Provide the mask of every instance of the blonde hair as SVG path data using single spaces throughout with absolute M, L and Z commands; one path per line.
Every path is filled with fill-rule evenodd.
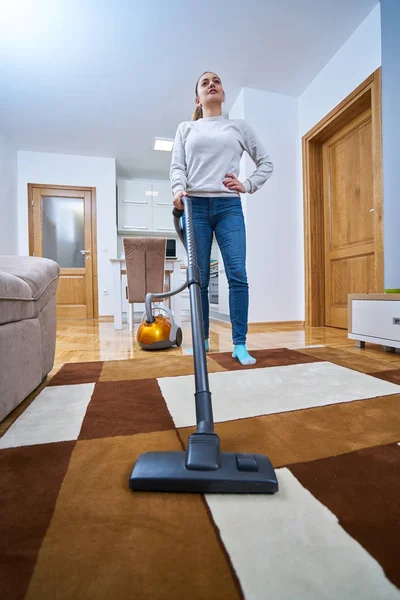
M 196 106 L 196 108 L 193 114 L 192 119 L 194 121 L 196 121 L 202 118 L 203 118 L 203 111 L 201 106 Z
M 203 111 L 202 107 L 197 105 L 195 110 L 192 116 L 192 120 L 195 121 L 199 120 L 199 119 L 203 118 Z M 213 73 L 210 71 L 206 71 L 200 76 L 196 83 L 195 90 L 195 98 L 199 97 L 198 96 L 198 85 L 202 77 L 207 73 Z

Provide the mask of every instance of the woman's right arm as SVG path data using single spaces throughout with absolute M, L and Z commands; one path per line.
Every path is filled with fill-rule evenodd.
M 185 149 L 182 136 L 182 123 L 178 127 L 175 137 L 172 153 L 170 169 L 170 179 L 172 191 L 175 199 L 179 192 L 185 192 L 187 185 L 187 170 L 185 154 Z

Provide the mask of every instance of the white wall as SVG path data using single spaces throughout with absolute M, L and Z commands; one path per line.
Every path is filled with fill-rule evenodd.
M 245 114 L 244 97 L 244 93 L 246 89 L 242 88 L 233 105 L 229 113 L 229 119 L 243 119 Z M 241 160 L 240 165 L 240 171 L 238 177 L 240 181 L 244 181 L 246 178 L 246 165 L 249 160 L 248 154 L 244 153 Z M 243 194 L 241 198 L 244 216 L 246 221 L 246 203 L 247 195 Z
M 384 210 L 383 220 L 384 224 L 384 262 L 385 266 L 384 281 L 385 289 L 400 289 L 399 237 L 400 225 L 400 202 L 399 198 L 400 178 L 399 164 L 400 124 L 399 108 L 400 104 L 400 89 L 399 72 L 400 50 L 400 7 L 399 0 L 381 0 L 382 22 L 382 112 L 383 146 Z
M 260 190 L 252 195 L 247 195 L 246 206 L 248 241 L 248 271 L 250 290 L 250 299 L 249 322 L 267 321 L 300 320 L 302 316 L 300 306 L 302 283 L 301 263 L 298 259 L 301 250 L 299 234 L 301 213 L 298 209 L 296 190 L 296 172 L 298 157 L 296 149 L 297 133 L 297 99 L 292 97 L 250 89 L 244 89 L 245 119 L 254 128 L 270 155 L 274 164 L 274 171 L 272 176 Z M 255 167 L 251 160 L 246 159 L 246 176 L 251 175 Z
M 0 134 L 0 254 L 8 255 L 17 254 L 17 153 L 4 137 Z
M 305 134 L 381 65 L 381 38 L 380 5 L 379 3 L 352 35 L 327 64 L 302 94 L 299 98 L 299 127 L 301 137 Z
M 240 118 L 240 108 L 242 108 L 242 116 L 255 130 L 270 155 L 274 165 L 274 173 L 262 188 L 254 194 L 246 196 L 247 260 L 247 267 L 250 293 L 249 322 L 265 321 L 302 320 L 301 306 L 302 286 L 301 262 L 298 257 L 301 252 L 301 212 L 297 204 L 296 174 L 299 158 L 297 151 L 298 125 L 297 120 L 297 98 L 245 88 L 242 92 L 243 100 L 241 107 L 235 104 L 233 115 Z M 245 177 L 249 177 L 256 167 L 250 159 L 246 158 L 244 162 Z
M 28 183 L 36 183 L 56 185 L 87 186 L 96 188 L 97 228 L 98 262 L 99 302 L 99 316 L 112 315 L 112 273 L 109 259 L 117 256 L 116 196 L 116 178 L 115 159 L 19 151 L 18 156 L 18 248 L 19 254 L 28 254 L 28 220 L 27 187 Z M 106 289 L 109 295 L 103 294 Z

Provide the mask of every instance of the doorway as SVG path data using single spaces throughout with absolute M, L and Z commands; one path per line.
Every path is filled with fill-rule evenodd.
M 60 265 L 60 278 L 56 298 L 58 318 L 81 319 L 98 318 L 97 253 L 96 216 L 96 199 L 95 188 L 28 184 L 29 255 L 50 258 Z
M 346 329 L 348 321 L 348 294 L 383 292 L 382 165 L 381 142 L 381 74 L 379 68 L 307 134 L 303 138 L 304 225 L 305 239 L 306 326 L 328 326 Z

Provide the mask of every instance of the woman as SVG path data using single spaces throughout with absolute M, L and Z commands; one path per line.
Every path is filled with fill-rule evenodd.
M 229 304 L 234 348 L 232 356 L 245 365 L 255 364 L 256 360 L 250 356 L 246 348 L 249 297 L 246 267 L 246 235 L 240 193 L 253 193 L 261 187 L 272 174 L 273 166 L 271 161 L 252 128 L 245 121 L 225 119 L 221 112 L 225 95 L 220 78 L 215 73 L 205 72 L 196 83 L 195 94 L 197 106 L 191 121 L 180 123 L 176 133 L 171 161 L 170 178 L 174 198 L 173 205 L 183 211 L 182 195 L 190 196 L 193 209 L 194 232 L 201 278 L 201 292 L 206 350 L 209 351 L 209 307 L 208 294 L 211 246 L 214 233 L 222 255 L 229 286 Z M 238 179 L 240 160 L 245 149 L 256 164 L 255 172 L 242 184 Z

